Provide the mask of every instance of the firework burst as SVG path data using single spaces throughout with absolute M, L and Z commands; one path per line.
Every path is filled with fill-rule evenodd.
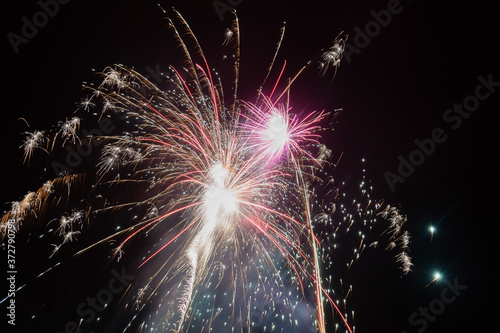
M 404 274 L 412 267 L 408 253 L 409 235 L 401 230 L 405 219 L 394 207 L 384 207 L 372 200 L 364 182 L 360 185 L 361 200 L 348 207 L 344 205 L 345 199 L 325 174 L 332 153 L 321 141 L 322 124 L 329 115 L 321 110 L 301 115 L 294 113 L 290 103 L 291 85 L 310 64 L 306 65 L 279 90 L 285 65 L 269 94 L 264 93 L 265 84 L 260 88 L 255 102 L 241 101 L 237 98 L 239 67 L 239 28 L 237 17 L 225 33 L 223 46 L 235 49 L 233 96 L 227 101 L 219 78 L 209 66 L 201 47 L 186 21 L 176 12 L 183 35 L 170 20 L 170 26 L 186 59 L 186 66 L 182 69 L 171 66 L 166 78 L 170 89 L 162 90 L 134 70 L 118 64 L 101 72 L 102 84 L 87 86 L 91 94 L 79 104 L 83 112 L 95 107 L 99 119 L 110 119 L 115 123 L 121 123 L 115 133 L 79 138 L 80 117 L 61 122 L 53 133 L 38 131 L 29 134 L 23 146 L 26 161 L 46 141 L 53 151 L 57 145 L 96 144 L 99 148 L 99 157 L 90 169 L 80 173 L 60 175 L 12 206 L 2 219 L 2 225 L 14 220 L 21 233 L 42 227 L 55 241 L 49 254 L 53 259 L 69 244 L 82 244 L 73 256 L 86 254 L 98 247 L 110 247 L 110 257 L 117 261 L 127 261 L 141 277 L 119 298 L 123 309 L 133 313 L 122 331 L 237 331 L 331 331 L 339 325 L 352 332 L 352 323 L 339 304 L 339 295 L 331 290 L 332 277 L 324 278 L 321 274 L 332 265 L 331 253 L 339 230 L 350 231 L 358 218 L 365 229 L 371 229 L 378 216 L 388 220 L 389 250 L 398 247 L 397 261 L 402 263 Z M 130 217 L 105 236 L 85 238 L 86 228 L 121 211 Z M 338 40 L 321 56 L 322 76 L 328 68 L 338 67 L 343 49 L 342 42 Z M 40 223 L 52 208 L 73 206 L 47 223 Z M 358 231 L 359 243 L 348 267 L 354 262 L 365 248 L 365 233 Z M 331 309 L 337 324 L 327 323 L 326 309 Z M 71 198 L 87 192 L 88 200 L 73 202 Z M 274 66 L 276 55 L 272 60 L 264 84 Z M 192 53 L 187 46 L 188 42 L 195 44 Z M 144 252 L 134 253 L 139 243 Z M 57 267 L 58 262 L 38 277 Z M 325 193 L 334 198 L 327 203 Z M 369 247 L 378 247 L 375 240 Z M 79 322 L 85 326 L 86 317 Z

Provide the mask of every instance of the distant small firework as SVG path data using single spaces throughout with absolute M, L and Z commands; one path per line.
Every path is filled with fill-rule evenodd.
M 225 32 L 222 46 L 235 50 L 231 96 L 225 94 L 220 78 L 209 66 L 201 47 L 187 22 L 176 12 L 180 28 L 168 21 L 185 59 L 182 69 L 172 66 L 165 78 L 169 89 L 162 90 L 133 69 L 120 65 L 107 68 L 101 73 L 102 84 L 87 86 L 91 93 L 77 104 L 82 112 L 101 107 L 95 113 L 99 119 L 110 119 L 117 129 L 110 134 L 79 136 L 81 118 L 76 117 L 60 122 L 53 130 L 29 132 L 23 145 L 26 163 L 39 148 L 54 156 L 58 146 L 96 144 L 99 158 L 88 157 L 90 164 L 81 164 L 82 171 L 59 175 L 11 206 L 2 219 L 4 234 L 7 221 L 14 221 L 20 232 L 29 235 L 37 229 L 51 239 L 52 250 L 47 256 L 55 259 L 69 243 L 83 244 L 74 255 L 82 255 L 104 246 L 115 261 L 134 263 L 140 277 L 120 298 L 122 308 L 132 314 L 120 330 L 127 331 L 222 332 L 251 331 L 332 332 L 340 326 L 352 333 L 352 316 L 347 315 L 345 300 L 351 289 L 344 293 L 332 290 L 333 280 L 343 282 L 341 277 L 323 276 L 335 263 L 333 252 L 352 233 L 358 243 L 348 258 L 347 268 L 351 266 L 365 249 L 369 231 L 376 225 L 377 217 L 385 220 L 388 252 L 397 248 L 396 260 L 406 275 L 412 266 L 408 251 L 411 236 L 403 228 L 406 218 L 396 209 L 371 198 L 371 188 L 364 177 L 353 200 L 327 174 L 332 153 L 320 140 L 329 112 L 315 111 L 304 114 L 293 113 L 290 94 L 293 83 L 311 64 L 306 65 L 285 83 L 283 66 L 274 86 L 268 91 L 265 84 L 273 69 L 283 38 L 284 30 L 255 102 L 238 99 L 240 30 L 237 17 Z M 320 76 L 340 65 L 345 40 L 338 37 L 332 46 L 319 55 Z M 96 239 L 85 229 L 123 212 L 113 231 Z M 66 210 L 59 217 L 47 218 L 51 211 L 62 207 Z M 369 247 L 377 248 L 382 239 L 370 241 Z M 59 262 L 37 277 L 42 277 L 60 264 Z M 83 192 L 89 197 L 79 200 Z
M 342 37 L 343 33 L 342 31 L 334 41 L 333 45 L 332 45 L 325 51 L 321 53 L 321 58 L 319 62 L 320 75 L 323 76 L 331 69 L 334 69 L 334 74 L 332 80 L 332 82 L 334 78 L 338 68 L 340 65 L 344 50 L 345 50 L 345 43 L 348 36 Z
M 432 225 L 431 225 L 428 230 L 430 234 L 430 240 L 432 241 L 434 234 L 436 230 L 436 228 Z

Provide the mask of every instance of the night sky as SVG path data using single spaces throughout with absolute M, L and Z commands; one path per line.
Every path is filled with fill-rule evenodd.
M 272 58 L 281 27 L 286 21 L 286 33 L 277 61 L 280 67 L 286 59 L 288 76 L 293 76 L 303 65 L 329 46 L 342 31 L 349 36 L 343 60 L 332 83 L 332 70 L 321 78 L 315 68 L 304 74 L 292 88 L 293 110 L 342 110 L 323 141 L 337 154 L 344 154 L 333 176 L 341 181 L 355 178 L 363 166 L 374 187 L 374 196 L 400 208 L 408 217 L 407 228 L 412 236 L 410 255 L 414 263 L 413 271 L 405 277 L 384 255 L 362 257 L 349 275 L 355 290 L 348 303 L 356 312 L 356 332 L 478 332 L 495 327 L 498 309 L 498 182 L 500 71 L 498 64 L 500 25 L 492 1 L 401 1 L 398 7 L 393 1 L 280 1 L 243 0 L 230 2 L 237 10 L 241 32 L 241 52 L 240 99 L 253 99 Z M 63 4 L 32 36 L 15 47 L 9 40 L 9 32 L 22 36 L 23 16 L 30 20 L 42 8 L 37 1 L 8 2 L 2 11 L 4 57 L 1 135 L 2 149 L 1 198 L 2 210 L 9 210 L 9 202 L 20 199 L 30 190 L 34 190 L 53 174 L 42 158 L 26 167 L 20 148 L 27 131 L 47 128 L 72 115 L 77 102 L 82 98 L 82 81 L 96 81 L 95 72 L 119 63 L 151 76 L 156 69 L 166 70 L 171 63 L 179 63 L 179 50 L 166 26 L 165 15 L 153 1 L 73 1 Z M 232 14 L 219 4 L 227 1 L 159 1 L 167 10 L 173 6 L 186 18 L 204 49 L 211 66 L 217 68 L 223 63 L 221 46 L 225 29 L 230 26 Z M 411 325 L 411 315 L 443 299 L 443 290 L 454 284 L 468 286 L 435 317 Z M 32 261 L 41 261 L 45 255 L 18 247 L 18 280 L 26 283 L 37 270 Z M 17 306 L 18 332 L 33 332 L 21 328 L 23 321 L 29 321 L 32 313 L 24 313 L 22 303 L 32 297 L 47 297 L 46 292 L 29 289 L 30 296 L 21 296 Z M 59 275 L 66 280 L 75 279 L 74 289 L 85 289 L 83 278 L 72 276 L 64 267 Z M 389 7 L 394 13 L 380 25 L 373 16 Z M 399 166 L 412 158 L 420 164 L 409 170 Z M 57 282 L 44 287 L 64 296 L 64 290 L 57 291 Z M 54 321 L 67 322 L 54 311 Z M 418 141 L 429 154 L 420 153 Z M 432 239 L 429 230 L 430 225 L 436 227 Z M 442 278 L 431 283 L 437 271 Z M 452 111 L 464 104 L 461 113 Z M 8 321 L 3 314 L 1 328 Z M 91 264 L 83 259 L 78 265 Z M 7 256 L 2 255 L 2 268 Z M 6 285 L 0 293 L 5 297 Z

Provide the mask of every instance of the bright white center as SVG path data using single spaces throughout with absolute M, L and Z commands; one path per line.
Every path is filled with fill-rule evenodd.
M 268 119 L 266 128 L 265 132 L 265 136 L 270 142 L 272 147 L 276 150 L 282 149 L 286 144 L 289 138 L 288 129 L 284 119 L 279 114 L 275 114 Z
M 221 163 L 216 163 L 211 169 L 211 177 L 217 187 L 224 187 L 226 179 L 227 178 L 229 174 L 229 170 L 224 167 Z
M 224 188 L 210 187 L 206 193 L 205 202 L 207 211 L 209 216 L 217 215 L 217 214 L 221 208 L 224 214 L 229 214 L 234 212 L 238 209 L 238 204 L 236 196 L 234 192 L 230 190 Z
M 221 213 L 226 214 L 230 214 L 234 212 L 238 209 L 238 202 L 235 192 L 225 186 L 230 173 L 229 170 L 219 163 L 213 166 L 210 171 L 210 175 L 213 183 L 207 190 L 205 194 L 205 207 L 208 219 L 215 219 Z

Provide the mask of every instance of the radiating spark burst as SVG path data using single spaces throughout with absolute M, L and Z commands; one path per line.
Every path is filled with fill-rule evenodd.
M 45 132 L 36 130 L 37 131 L 35 131 L 31 133 L 25 133 L 27 134 L 26 139 L 20 148 L 24 148 L 24 161 L 29 160 L 30 159 L 32 154 L 35 149 L 40 148 L 44 141 L 45 141 L 44 133 Z
M 169 89 L 163 91 L 137 72 L 119 65 L 103 70 L 101 84 L 87 86 L 93 93 L 79 104 L 84 110 L 101 105 L 98 115 L 122 124 L 117 133 L 99 137 L 100 157 L 93 170 L 84 170 L 87 175 L 94 175 L 98 180 L 89 185 L 81 174 L 61 175 L 18 202 L 2 217 L 2 227 L 12 218 L 28 233 L 39 226 L 27 222 L 34 219 L 41 221 L 50 208 L 69 205 L 70 198 L 80 195 L 78 190 L 90 185 L 92 196 L 85 202 L 74 203 L 71 211 L 50 222 L 59 224 L 47 232 L 60 241 L 53 246 L 50 257 L 58 256 L 61 248 L 75 242 L 83 245 L 76 255 L 92 251 L 98 246 L 112 245 L 111 257 L 118 261 L 127 258 L 134 263 L 134 243 L 143 242 L 150 246 L 147 252 L 139 254 L 140 263 L 135 268 L 148 278 L 136 282 L 121 298 L 124 308 L 136 311 L 123 331 L 234 331 L 238 330 L 293 331 L 315 330 L 323 333 L 339 326 L 326 322 L 325 309 L 330 309 L 346 329 L 351 332 L 354 312 L 347 316 L 345 300 L 353 287 L 349 285 L 344 297 L 330 288 L 332 276 L 324 277 L 321 272 L 333 270 L 332 252 L 342 240 L 337 240 L 339 231 L 359 230 L 353 234 L 359 243 L 354 249 L 349 268 L 366 248 L 366 239 L 378 216 L 389 221 L 387 250 L 402 249 L 395 257 L 406 275 L 412 266 L 407 251 L 411 237 L 401 229 L 406 219 L 395 207 L 381 205 L 370 197 L 371 191 L 364 178 L 358 189 L 361 196 L 348 205 L 346 194 L 329 177 L 326 169 L 331 152 L 321 141 L 322 124 L 328 113 L 315 111 L 301 116 L 293 113 L 289 102 L 292 83 L 309 65 L 304 66 L 282 89 L 278 89 L 284 66 L 270 93 L 266 94 L 262 84 L 256 102 L 240 101 L 237 97 L 239 66 L 239 27 L 237 18 L 226 32 L 223 46 L 234 45 L 235 61 L 232 99 L 226 102 L 220 80 L 209 67 L 200 45 L 185 20 L 176 12 L 184 36 L 170 20 L 170 25 L 186 59 L 187 67 L 181 70 L 172 66 L 167 77 Z M 85 221 L 102 220 L 119 211 L 126 211 L 131 219 L 120 222 L 113 232 L 95 241 L 85 241 Z M 60 129 L 53 135 L 52 144 L 75 144 L 81 120 L 76 117 L 60 124 Z M 322 57 L 322 74 L 330 67 L 337 68 L 343 51 L 342 40 L 338 40 Z M 29 135 L 24 145 L 26 160 L 46 139 L 41 131 Z M 263 81 L 267 81 L 276 59 L 276 54 Z M 61 264 L 57 263 L 38 276 L 42 276 Z M 379 241 L 375 239 L 369 246 L 375 248 Z M 194 53 L 187 47 L 188 43 L 194 44 Z M 80 141 L 97 140 L 90 136 Z M 277 49 L 283 41 L 283 30 Z
M 249 112 L 249 116 L 241 115 L 244 117 L 249 117 L 249 122 L 245 125 L 248 128 L 249 136 L 254 142 L 254 149 L 259 150 L 265 159 L 275 160 L 289 153 L 291 158 L 295 155 L 307 155 L 311 160 L 321 164 L 322 161 L 311 156 L 305 149 L 305 145 L 312 142 L 319 143 L 316 139 L 320 137 L 316 132 L 321 128 L 318 124 L 323 118 L 323 113 L 312 112 L 302 119 L 295 115 L 290 114 L 291 109 L 286 109 L 283 104 L 276 105 L 268 98 L 263 96 L 264 105 L 258 106 L 248 103 L 244 103 Z
M 69 140 L 74 144 L 77 138 L 77 134 L 80 124 L 80 118 L 76 117 L 74 117 L 70 119 L 59 123 L 60 128 L 60 132 L 61 136 L 66 140 L 63 142 L 63 146 L 67 139 L 68 140 Z

